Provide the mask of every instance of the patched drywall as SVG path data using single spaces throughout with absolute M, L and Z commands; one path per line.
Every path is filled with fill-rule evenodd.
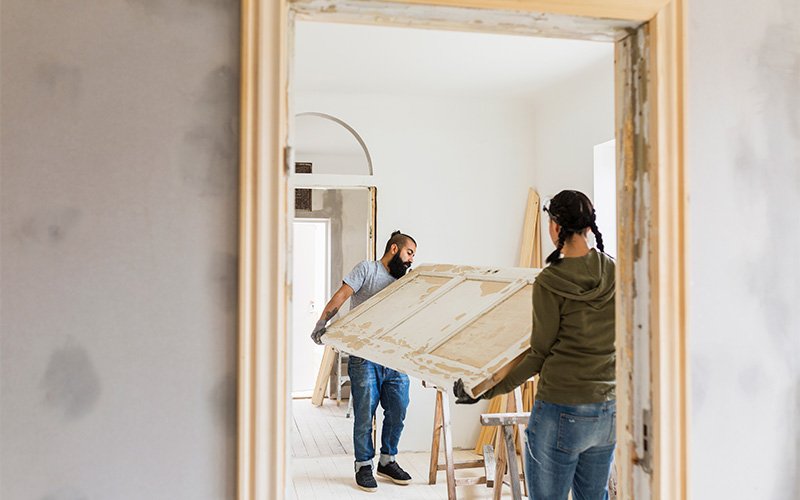
M 232 0 L 112 0 L 101 2 L 54 0 L 2 1 L 2 100 L 0 242 L 0 443 L 0 498 L 45 500 L 136 499 L 233 499 L 235 488 L 238 129 L 239 3 Z
M 690 492 L 693 498 L 758 499 L 800 498 L 800 308 L 800 235 L 797 217 L 800 207 L 800 5 L 794 0 L 769 0 L 758 2 L 709 0 L 688 3 L 688 101 L 689 271 L 689 344 L 691 368 Z
M 50 355 L 44 375 L 42 379 L 41 387 L 46 405 L 68 420 L 77 419 L 89 413 L 97 402 L 101 393 L 99 376 L 85 348 L 74 343 L 68 339 L 66 345 L 55 350 Z

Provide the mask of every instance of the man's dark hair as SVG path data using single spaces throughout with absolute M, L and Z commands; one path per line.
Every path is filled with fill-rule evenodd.
M 391 234 L 391 236 L 386 245 L 384 254 L 388 253 L 392 245 L 397 245 L 399 251 L 408 241 L 412 241 L 416 247 L 416 242 L 413 237 L 402 233 L 401 231 L 397 230 Z

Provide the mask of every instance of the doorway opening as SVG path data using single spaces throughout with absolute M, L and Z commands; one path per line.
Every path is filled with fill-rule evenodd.
M 306 344 L 307 338 L 306 332 L 311 332 L 330 293 L 330 219 L 296 219 L 293 224 L 293 290 L 292 305 L 293 345 L 297 346 Z M 315 345 L 293 350 L 292 367 L 292 398 L 311 398 L 316 378 L 307 368 L 308 364 L 317 365 L 321 362 L 323 351 L 321 346 Z
M 392 230 L 401 229 L 417 239 L 417 263 L 432 262 L 511 267 L 519 266 L 529 188 L 548 198 L 563 189 L 580 189 L 592 199 L 596 174 L 593 170 L 593 146 L 614 137 L 614 49 L 612 43 L 339 23 L 297 22 L 294 26 L 291 85 L 295 163 L 311 169 L 310 173 L 296 168 L 289 180 L 294 187 L 314 176 L 368 175 L 381 194 L 382 205 L 377 220 L 377 244 L 380 249 Z M 336 399 L 339 382 L 335 365 L 317 378 L 329 384 L 325 400 L 292 399 L 291 420 L 292 491 L 299 498 L 317 486 L 336 496 L 348 496 L 355 487 L 352 476 L 352 419 L 348 419 L 348 401 Z M 436 486 L 427 486 L 436 393 L 412 378 L 409 405 L 398 458 L 416 480 L 412 488 L 422 486 L 431 498 L 447 498 L 445 472 L 439 473 Z M 454 445 L 459 462 L 481 460 L 479 414 L 487 410 L 488 402 L 471 407 L 451 406 Z M 311 330 L 294 324 L 292 360 L 313 373 L 321 363 L 310 364 L 305 352 L 318 348 L 307 338 Z M 366 158 L 346 130 L 319 116 L 332 116 L 349 126 L 369 149 L 373 170 L 367 171 Z M 366 256 L 347 249 L 343 255 L 351 259 L 331 281 L 331 294 L 354 265 Z M 350 208 L 343 206 L 337 217 L 351 222 L 364 214 L 362 204 Z M 308 471 L 321 464 L 340 473 L 335 477 L 310 477 Z M 494 493 L 484 485 L 475 485 L 466 494 L 487 499 Z M 551 241 L 537 241 L 543 255 L 550 253 Z M 291 255 L 295 269 L 304 255 L 296 251 Z M 542 235 L 548 234 L 546 217 L 539 217 Z M 333 216 L 315 207 L 310 217 Z M 377 435 L 382 436 L 382 419 L 378 410 Z M 299 300 L 296 282 L 291 301 Z M 483 470 L 460 471 L 466 476 Z M 607 202 L 615 204 L 616 190 Z
M 580 1 L 565 5 L 551 2 L 499 3 L 462 0 L 444 2 L 332 0 L 296 0 L 265 4 L 250 2 L 243 4 L 242 123 L 242 235 L 240 295 L 239 498 L 283 498 L 287 492 L 287 378 L 287 289 L 282 279 L 292 256 L 287 242 L 286 191 L 292 156 L 292 107 L 289 97 L 293 27 L 297 19 L 510 33 L 561 38 L 602 40 L 614 43 L 618 206 L 618 321 L 617 348 L 620 461 L 620 487 L 625 498 L 686 498 L 686 423 L 684 211 L 683 144 L 683 4 L 682 0 L 592 2 Z

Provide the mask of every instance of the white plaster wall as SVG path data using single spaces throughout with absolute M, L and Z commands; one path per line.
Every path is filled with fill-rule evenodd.
M 800 262 L 800 58 L 800 4 L 795 0 L 766 0 L 757 3 L 740 0 L 689 1 L 688 18 L 688 100 L 689 274 L 691 397 L 691 494 L 697 499 L 800 499 Z
M 608 59 L 583 69 L 581 73 L 538 92 L 534 100 L 535 129 L 534 134 L 536 157 L 535 186 L 543 200 L 551 197 L 564 189 L 577 189 L 594 200 L 593 162 L 594 146 L 614 139 L 614 78 L 613 51 L 609 50 Z M 543 259 L 555 249 L 548 235 L 548 216 L 541 217 L 543 241 Z M 598 227 L 602 234 L 604 228 Z
M 345 121 L 362 136 L 373 158 L 378 204 L 377 248 L 380 254 L 392 230 L 399 229 L 412 235 L 419 243 L 416 262 L 445 262 L 513 267 L 517 264 L 527 192 L 534 180 L 533 120 L 530 107 L 519 102 L 470 98 L 446 99 L 414 96 L 333 94 L 303 92 L 296 95 L 296 112 L 317 111 L 331 114 Z M 400 444 L 402 450 L 429 450 L 433 420 L 434 393 L 414 380 L 405 430 Z M 473 407 L 453 406 L 454 443 L 458 447 L 473 447 L 479 431 L 478 416 L 484 404 Z
M 6 0 L 2 1 L 2 157 L 0 197 L 0 292 L 2 299 L 0 327 L 0 498 L 9 500 L 150 499 L 233 499 L 235 483 L 235 397 L 237 204 L 238 2 L 223 0 L 176 0 L 38 1 Z

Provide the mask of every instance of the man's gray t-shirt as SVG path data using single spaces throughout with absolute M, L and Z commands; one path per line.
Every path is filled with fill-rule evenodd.
M 352 271 L 342 281 L 353 289 L 354 294 L 351 298 L 351 309 L 356 307 L 395 281 L 396 279 L 392 277 L 380 261 L 362 261 L 354 267 Z

